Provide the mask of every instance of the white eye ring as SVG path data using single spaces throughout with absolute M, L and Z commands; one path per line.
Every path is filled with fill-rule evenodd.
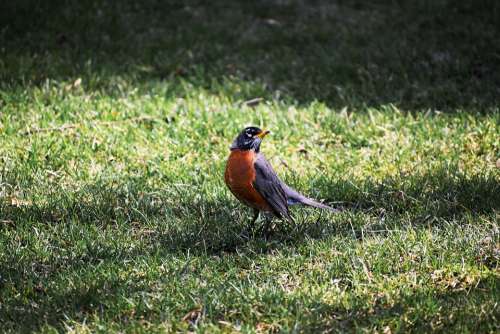
M 253 137 L 250 133 L 249 134 L 247 131 L 246 136 L 250 138 Z

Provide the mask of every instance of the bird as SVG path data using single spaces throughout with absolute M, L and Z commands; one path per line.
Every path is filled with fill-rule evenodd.
M 277 174 L 269 162 L 260 151 L 262 140 L 271 132 L 255 126 L 250 126 L 242 130 L 234 140 L 230 147 L 230 153 L 227 161 L 224 175 L 225 183 L 234 196 L 243 204 L 253 209 L 254 213 L 252 226 L 258 218 L 261 212 L 269 213 L 276 217 L 293 222 L 290 212 L 289 206 L 299 204 L 328 210 L 336 213 L 338 210 L 303 195 L 280 180 Z

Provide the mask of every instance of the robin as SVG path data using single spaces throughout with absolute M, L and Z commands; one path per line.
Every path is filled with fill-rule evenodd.
M 225 172 L 225 182 L 230 190 L 237 199 L 254 210 L 254 216 L 252 224 L 257 220 L 261 211 L 270 213 L 277 217 L 293 221 L 289 209 L 289 205 L 300 204 L 333 211 L 339 211 L 331 207 L 306 197 L 296 191 L 280 180 L 271 165 L 260 151 L 260 146 L 263 139 L 271 131 L 264 131 L 257 127 L 250 126 L 244 129 L 236 138 L 230 147 L 231 152 L 228 159 Z

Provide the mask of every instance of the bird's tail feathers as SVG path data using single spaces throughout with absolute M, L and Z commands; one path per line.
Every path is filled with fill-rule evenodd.
M 339 212 L 341 211 L 332 207 L 317 201 L 310 199 L 311 198 L 304 197 L 304 199 L 302 202 L 302 204 L 322 209 L 325 209 L 334 212 Z
M 334 212 L 339 212 L 340 210 L 331 207 L 327 205 L 306 197 L 290 187 L 283 183 L 283 187 L 285 191 L 287 197 L 287 201 L 289 205 L 300 204 L 306 205 L 322 209 L 325 209 Z

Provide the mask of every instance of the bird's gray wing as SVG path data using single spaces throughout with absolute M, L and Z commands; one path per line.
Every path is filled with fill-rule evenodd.
M 254 163 L 254 167 L 256 172 L 256 177 L 253 183 L 254 187 L 263 197 L 272 209 L 274 214 L 279 217 L 283 217 L 291 221 L 292 219 L 289 212 L 285 190 L 275 171 L 265 157 L 259 153 Z

